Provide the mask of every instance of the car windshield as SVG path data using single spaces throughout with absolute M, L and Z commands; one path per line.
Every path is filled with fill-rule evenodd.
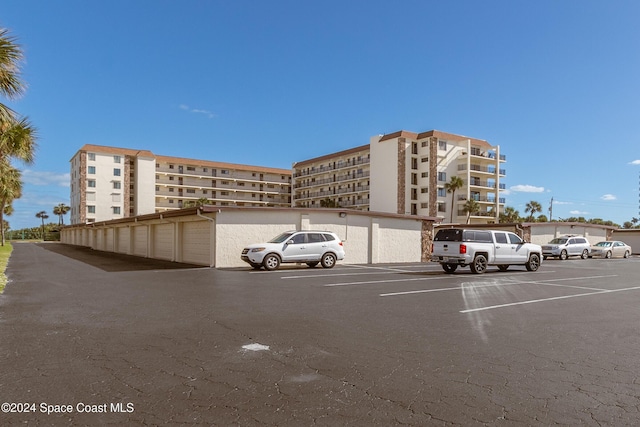
M 567 239 L 565 238 L 556 238 L 551 241 L 550 244 L 565 244 L 567 241 Z
M 286 241 L 295 233 L 291 232 L 287 232 L 283 233 L 270 240 L 268 243 L 281 243 Z
M 595 246 L 602 247 L 607 247 L 611 246 L 612 242 L 608 242 L 604 241 L 596 244 Z

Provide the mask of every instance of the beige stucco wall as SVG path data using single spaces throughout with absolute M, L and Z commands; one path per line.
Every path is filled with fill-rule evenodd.
M 531 223 L 531 242 L 542 245 L 547 243 L 557 237 L 565 235 L 577 235 L 584 236 L 592 245 L 607 239 L 611 236 L 613 228 L 581 223 L 573 223 L 552 222 L 548 223 Z
M 622 229 L 613 231 L 612 240 L 619 240 L 624 242 L 632 247 L 632 254 L 640 254 L 640 230 L 635 229 L 633 230 L 627 230 Z
M 105 222 L 93 225 L 78 225 L 64 228 L 61 232 L 61 242 L 71 244 L 89 246 L 98 250 L 123 253 L 174 261 L 186 261 L 219 268 L 242 267 L 247 266 L 239 257 L 245 245 L 267 241 L 284 231 L 295 230 L 319 230 L 335 232 L 344 242 L 346 257 L 342 263 L 351 264 L 406 262 L 420 262 L 422 255 L 422 243 L 421 234 L 424 218 L 334 209 L 301 209 L 245 208 L 210 209 L 200 212 L 193 209 L 184 209 L 184 216 L 177 212 L 164 216 L 158 214 L 123 220 Z M 210 251 L 204 256 L 194 256 L 194 249 L 189 247 L 190 239 L 202 249 L 203 242 L 188 231 L 196 226 L 210 241 Z M 185 227 L 188 222 L 196 223 Z M 123 227 L 131 229 L 124 232 Z

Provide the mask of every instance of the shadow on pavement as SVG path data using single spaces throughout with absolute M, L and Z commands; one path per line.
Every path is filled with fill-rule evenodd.
M 42 248 L 85 263 L 108 272 L 138 271 L 143 270 L 180 269 L 195 268 L 207 268 L 200 265 L 188 264 L 140 257 L 123 254 L 93 250 L 89 247 L 79 246 L 51 242 L 49 243 L 38 243 L 37 245 Z

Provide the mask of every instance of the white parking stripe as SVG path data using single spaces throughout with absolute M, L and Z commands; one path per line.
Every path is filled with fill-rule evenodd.
M 495 283 L 484 285 L 473 285 L 474 288 L 496 287 L 513 285 L 530 284 L 536 284 L 548 286 L 568 287 L 572 288 L 587 289 L 591 290 L 595 289 L 599 291 L 606 291 L 601 289 L 568 285 L 562 285 L 544 282 L 553 282 L 571 280 L 617 277 L 617 275 L 608 275 L 606 276 L 593 276 L 572 278 L 560 279 L 554 279 L 535 281 L 517 281 L 507 282 L 508 278 L 505 278 L 505 283 Z M 461 290 L 460 286 L 455 287 L 443 288 L 434 289 L 409 291 L 389 293 L 380 294 L 381 297 L 406 295 L 453 290 Z M 455 277 L 454 275 L 449 277 Z M 330 286 L 329 284 L 324 286 Z
M 520 302 L 504 304 L 497 305 L 473 309 L 469 309 L 460 311 L 460 313 L 468 313 L 488 310 L 513 306 L 536 303 L 541 302 L 557 300 L 565 299 L 588 296 L 609 293 L 628 291 L 635 290 L 640 290 L 640 286 L 636 287 L 622 289 L 610 290 L 599 291 L 573 295 L 554 297 L 542 299 L 524 301 Z

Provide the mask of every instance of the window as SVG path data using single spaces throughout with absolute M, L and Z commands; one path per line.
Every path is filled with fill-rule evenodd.
M 96 173 L 96 169 L 95 166 L 88 166 L 88 174 L 94 174 Z
M 195 192 L 195 189 L 187 189 L 186 192 L 190 194 L 195 194 L 196 190 Z
M 96 186 L 96 181 L 94 180 L 88 180 L 87 183 L 89 188 L 95 188 Z
M 172 164 L 170 164 L 169 167 L 169 169 L 174 169 L 174 165 Z
M 428 147 L 428 141 L 422 141 L 421 146 L 424 147 Z
M 113 189 L 121 189 L 121 182 L 119 181 L 113 181 Z
M 187 166 L 187 171 L 195 171 L 196 169 L 195 167 L 191 166 Z
M 428 187 L 422 187 L 421 189 L 421 193 L 423 194 L 428 193 Z
M 302 233 L 294 236 L 292 238 L 294 244 L 301 244 L 305 243 L 305 240 L 306 234 Z
M 120 202 L 121 200 L 121 195 L 119 194 L 112 194 L 112 201 L 115 202 Z
M 495 233 L 495 239 L 496 243 L 500 243 L 505 244 L 507 243 L 507 238 L 506 233 Z
M 425 163 L 428 162 L 428 157 L 425 157 L 421 158 L 421 163 Z
M 114 214 L 119 215 L 121 212 L 121 208 L 119 207 L 112 207 L 113 213 Z
M 447 142 L 445 141 L 439 140 L 438 143 L 439 150 L 447 151 Z
M 225 169 L 221 170 L 221 174 L 226 175 L 230 174 L 229 173 L 229 170 L 223 170 Z
M 88 153 L 87 156 L 88 156 L 88 160 L 93 161 L 95 161 L 95 153 Z
M 93 214 L 95 213 L 95 206 L 89 205 L 87 207 L 87 212 Z
M 113 172 L 114 176 L 121 176 L 121 169 L 119 168 L 114 168 Z
M 444 188 L 438 188 L 437 192 L 437 196 L 440 197 L 446 197 L 446 189 Z
M 121 156 L 117 155 L 113 155 L 114 163 L 121 163 Z
M 319 233 L 309 233 L 308 236 L 308 242 L 311 243 L 312 243 L 324 242 L 323 235 Z
M 411 161 L 411 168 L 415 170 L 418 169 L 418 159 L 416 158 L 412 158 Z
M 447 180 L 446 172 L 438 172 L 438 178 L 437 176 L 438 181 L 443 181 L 443 182 Z
M 421 177 L 424 178 L 428 178 L 428 172 L 422 172 Z
M 515 244 L 522 244 L 523 242 L 521 238 L 515 234 L 509 233 L 509 237 L 510 243 Z

